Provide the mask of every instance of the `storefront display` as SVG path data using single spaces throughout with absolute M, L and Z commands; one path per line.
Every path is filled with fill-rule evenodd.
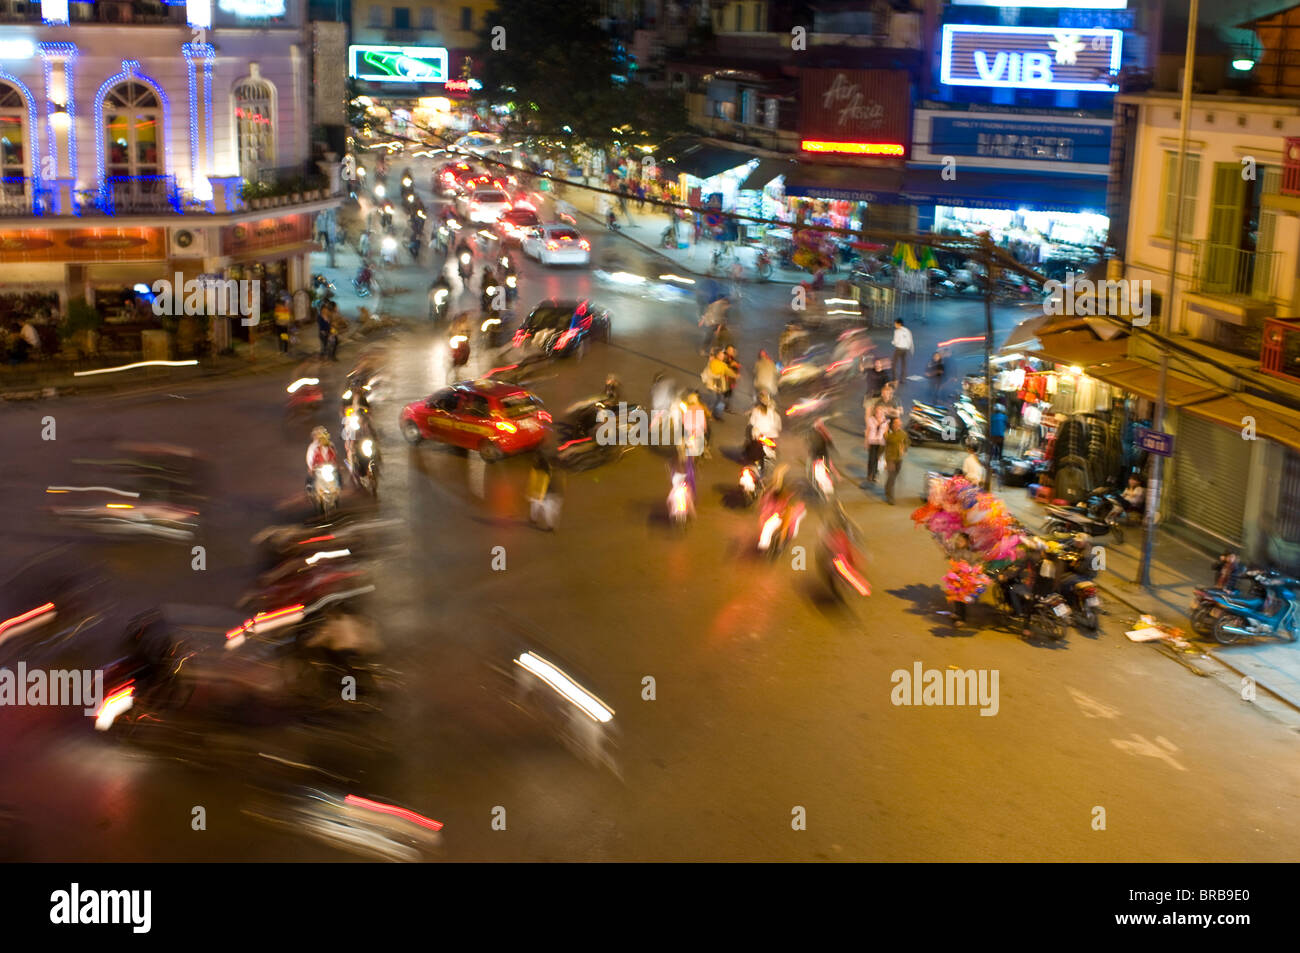
M 1010 251 L 1022 263 L 1033 266 L 1052 260 L 1078 261 L 1084 264 L 1106 241 L 1110 220 L 1105 216 L 1088 212 L 1039 212 L 1027 210 L 995 210 L 936 206 L 933 231 L 938 234 L 956 234 L 972 238 L 987 232 L 994 242 Z

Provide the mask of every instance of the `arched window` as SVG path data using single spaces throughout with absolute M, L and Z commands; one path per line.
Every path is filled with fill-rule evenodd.
M 274 91 L 270 83 L 252 76 L 237 84 L 234 91 L 235 123 L 240 173 L 246 181 L 256 181 L 263 170 L 273 167 L 275 163 L 275 149 L 273 115 Z
M 28 113 L 27 103 L 17 88 L 6 82 L 0 82 L 0 213 L 11 212 L 30 212 L 26 207 L 27 143 L 29 132 L 27 127 Z
M 162 141 L 162 110 L 157 94 L 145 83 L 132 79 L 121 83 L 106 93 L 103 104 L 105 175 L 109 177 L 130 177 L 157 176 L 163 174 Z

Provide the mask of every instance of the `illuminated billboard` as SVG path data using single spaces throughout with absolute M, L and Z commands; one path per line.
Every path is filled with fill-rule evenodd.
M 1127 8 L 1127 0 L 1015 0 L 1014 4 L 1009 4 L 1002 0 L 949 0 L 954 5 L 989 6 L 1014 6 L 1018 8 L 1057 8 L 1107 10 Z
M 1122 31 L 1117 29 L 1086 28 L 1016 27 L 948 24 L 943 27 L 940 80 L 947 85 L 1087 91 L 1114 91 L 1118 88 L 1115 76 L 1120 68 Z
M 286 12 L 285 0 L 219 0 L 218 6 L 222 11 L 246 18 L 271 18 L 284 16 Z
M 446 83 L 448 76 L 448 51 L 444 48 L 430 47 L 361 46 L 349 46 L 349 75 L 354 78 L 367 81 L 397 83 Z

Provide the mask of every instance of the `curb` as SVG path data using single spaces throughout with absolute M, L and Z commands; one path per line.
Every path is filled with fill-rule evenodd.
M 1246 672 L 1221 656 L 1216 651 L 1206 648 L 1204 655 L 1231 671 L 1241 676 L 1252 678 L 1258 686 L 1268 692 L 1279 701 L 1296 711 L 1300 711 L 1300 702 L 1294 699 L 1287 693 L 1274 688 L 1254 674 Z M 1150 614 L 1138 606 L 1115 586 L 1098 581 L 1096 585 L 1110 596 L 1139 615 Z

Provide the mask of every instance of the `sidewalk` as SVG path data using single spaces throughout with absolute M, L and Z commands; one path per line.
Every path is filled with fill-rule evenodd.
M 1140 526 L 1125 527 L 1123 545 L 1104 539 L 1105 568 L 1096 581 L 1107 594 L 1124 605 L 1136 616 L 1146 614 L 1183 630 L 1189 639 L 1211 657 L 1240 674 L 1253 678 L 1258 685 L 1300 710 L 1300 642 L 1283 642 L 1267 639 L 1227 647 L 1193 633 L 1187 613 L 1196 588 L 1211 585 L 1213 556 L 1158 528 L 1151 570 L 1152 588 L 1146 589 L 1136 583 L 1140 562 L 1143 532 Z M 1045 508 L 1031 500 L 1023 488 L 993 488 L 1011 512 L 1032 530 L 1043 526 Z
M 662 238 L 669 221 L 664 209 L 647 202 L 644 211 L 639 211 L 635 197 L 628 200 L 629 219 L 617 207 L 617 198 L 589 191 L 574 184 L 561 197 L 551 196 L 557 203 L 568 202 L 580 216 L 584 216 L 601 229 L 606 229 L 603 201 L 613 202 L 618 216 L 619 233 L 629 240 L 675 263 L 683 272 L 697 276 L 709 277 L 713 254 L 719 244 L 710 239 L 702 239 L 698 244 L 694 243 L 693 226 L 689 221 L 678 221 L 679 242 L 687 242 L 687 248 L 662 248 Z M 774 260 L 772 275 L 768 283 L 794 285 L 812 278 L 806 271 L 781 268 Z M 737 256 L 745 271 L 744 280 L 757 282 L 756 265 L 757 249 L 751 246 L 735 244 Z M 728 263 L 723 265 L 715 277 L 724 278 Z

